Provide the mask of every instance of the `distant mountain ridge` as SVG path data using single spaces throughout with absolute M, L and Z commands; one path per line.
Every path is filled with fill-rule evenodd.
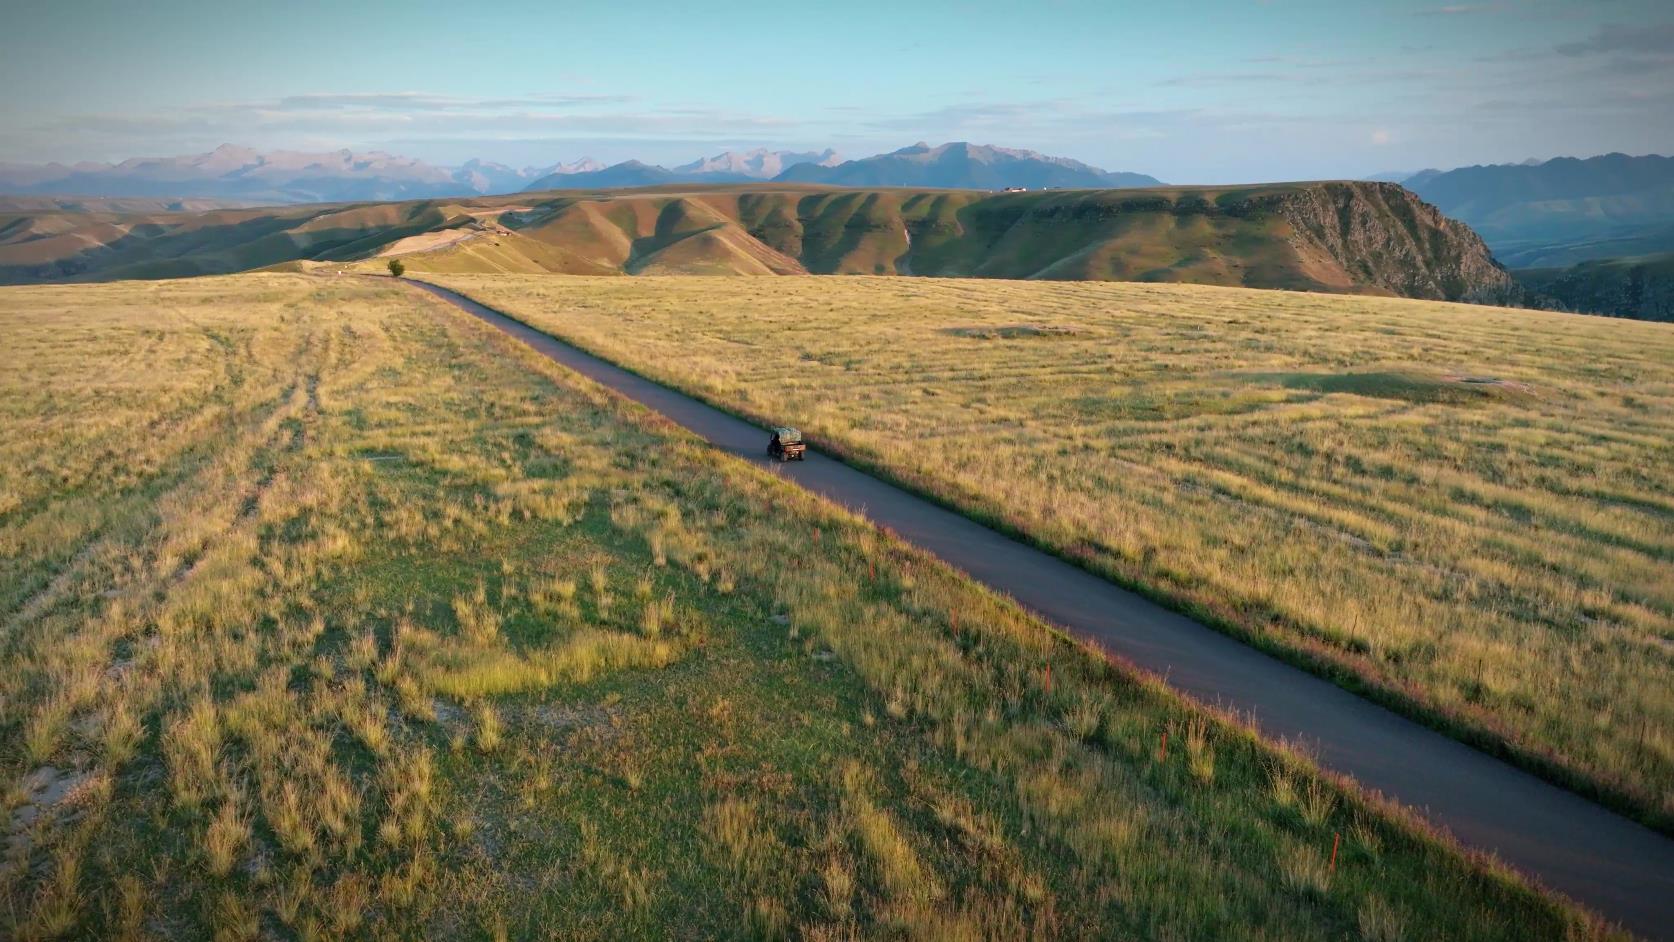
M 642 187 L 683 181 L 695 176 L 678 174 L 663 167 L 647 164 L 637 160 L 631 160 L 591 170 L 571 172 L 557 172 L 540 177 L 522 188 L 526 192 L 560 189 L 597 189 Z M 705 178 L 716 177 L 729 182 L 738 182 L 748 178 L 735 174 L 705 174 Z
M 1428 169 L 1400 178 L 1402 184 L 1447 214 L 1472 226 L 1512 274 L 1528 305 L 1586 313 L 1660 321 L 1674 320 L 1674 158 L 1657 155 L 1634 156 L 1615 153 L 1586 158 L 1564 157 L 1442 170 Z
M 839 154 L 832 149 L 816 152 L 770 151 L 764 147 L 740 153 L 729 151 L 715 156 L 672 168 L 676 174 L 733 174 L 760 180 L 771 180 L 777 177 L 787 168 L 805 163 L 821 166 L 833 166 L 840 162 Z
M 1069 158 L 1047 156 L 1031 151 L 954 141 L 934 147 L 922 142 L 893 152 L 855 160 L 839 161 L 833 150 L 813 153 L 754 151 L 738 154 L 730 152 L 670 169 L 629 160 L 588 174 L 552 174 L 531 183 L 525 190 L 533 192 L 556 189 L 601 189 L 685 183 L 793 182 L 848 187 L 918 187 L 984 190 L 1065 188 L 1107 189 L 1162 186 L 1156 178 L 1143 174 L 1106 171 Z M 784 169 L 769 175 L 775 165 Z
M 1450 216 L 1472 225 L 1509 268 L 1563 266 L 1594 259 L 1674 250 L 1674 156 L 1611 154 L 1587 158 L 1560 157 L 1540 162 L 1465 167 L 1447 171 L 1425 171 L 1404 180 L 1403 184 Z
M 1161 185 L 1155 178 L 1139 174 L 1107 172 L 1074 160 L 1025 151 L 960 142 L 933 147 L 922 144 L 860 160 L 844 161 L 834 150 L 804 151 L 757 149 L 722 152 L 669 168 L 630 160 L 607 166 L 589 157 L 542 167 L 516 167 L 477 158 L 451 168 L 380 151 L 358 152 L 345 149 L 330 152 L 264 151 L 227 144 L 202 154 L 124 160 L 119 163 L 34 164 L 0 163 L 0 195 L 90 199 L 208 199 L 248 204 L 277 204 L 459 197 L 557 189 L 604 189 L 679 183 L 723 183 L 802 181 L 848 186 L 925 186 L 968 189 L 1072 187 L 1100 188 Z
M 1148 175 L 1126 172 L 1109 172 L 1069 158 L 1053 157 L 1029 151 L 955 141 L 934 147 L 922 142 L 890 153 L 829 166 L 805 163 L 790 167 L 776 179 L 782 181 L 844 186 L 899 186 L 959 189 L 1050 188 L 1125 188 L 1162 186 L 1162 182 Z
M 829 149 L 818 152 L 778 151 L 759 148 L 741 152 L 728 151 L 669 168 L 630 159 L 607 167 L 592 160 L 585 166 L 564 166 L 525 185 L 522 190 L 533 192 L 554 189 L 615 189 L 681 183 L 730 183 L 774 180 L 787 168 L 796 164 L 832 165 L 839 161 L 836 151 Z
M 439 167 L 416 159 L 375 151 L 359 153 L 345 149 L 321 153 L 257 150 L 225 144 L 208 153 L 170 157 L 129 159 L 116 164 L 93 163 L 32 165 L 14 164 L 0 165 L 0 194 L 99 197 L 192 198 L 281 203 L 406 199 L 516 191 L 532 179 L 552 173 L 557 167 L 517 169 L 476 159 L 456 168 Z
M 616 174 L 625 182 L 602 184 L 592 181 L 609 168 L 590 157 L 542 167 L 517 168 L 476 158 L 451 168 L 377 151 L 358 153 L 346 149 L 322 153 L 283 151 L 262 152 L 228 144 L 204 154 L 157 158 L 134 158 L 114 164 L 85 162 L 72 165 L 0 164 L 0 194 L 23 196 L 171 199 L 212 199 L 254 204 L 388 200 L 515 193 L 526 188 L 534 180 L 551 179 L 551 186 L 643 185 L 661 177 L 655 171 Z M 816 160 L 821 154 L 759 151 L 736 155 L 741 166 L 776 167 L 781 154 Z M 736 156 L 724 153 L 709 161 L 722 161 Z

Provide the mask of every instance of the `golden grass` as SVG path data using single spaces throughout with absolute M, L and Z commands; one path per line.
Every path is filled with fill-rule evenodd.
M 435 279 L 615 361 L 765 421 L 795 424 L 823 444 L 1241 634 L 1445 722 L 1463 735 L 1504 745 L 1561 776 L 1603 788 L 1651 819 L 1674 820 L 1674 341 L 1667 325 L 1428 302 L 1169 285 L 1033 283 L 926 279 L 614 279 L 447 275 Z
M 1597 921 L 1458 850 L 1285 752 L 1072 644 L 947 568 L 775 478 L 718 455 L 447 307 L 367 282 L 261 275 L 174 283 L 0 290 L 4 447 L 28 458 L 4 471 L 18 503 L 0 515 L 0 543 L 11 548 L 0 584 L 0 937 L 401 938 L 925 937 L 1022 939 L 1056 935 L 1329 939 L 1356 931 L 1476 939 L 1607 936 Z M 1346 858 L 1323 885 L 1309 869 L 1339 831 L 1378 851 Z M 1163 729 L 1194 742 L 1165 759 L 1153 747 Z

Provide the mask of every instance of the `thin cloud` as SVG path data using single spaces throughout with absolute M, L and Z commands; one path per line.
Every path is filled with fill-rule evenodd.
M 1110 140 L 1160 139 L 1187 132 L 1267 131 L 1350 120 L 1349 116 L 1306 116 L 1268 111 L 1199 108 L 1157 109 L 1111 109 L 1069 99 L 997 102 L 947 107 L 880 118 L 866 123 L 866 128 L 940 140 L 971 138 L 1003 131 L 1009 138 L 1042 139 L 1094 136 Z
M 1601 27 L 1590 37 L 1585 40 L 1560 44 L 1553 48 L 1560 54 L 1571 57 L 1616 54 L 1646 55 L 1658 59 L 1674 58 L 1674 22 L 1632 27 L 1613 25 Z
M 195 152 L 229 141 L 270 148 L 388 148 L 395 141 L 421 139 L 439 141 L 610 139 L 717 141 L 793 136 L 802 119 L 673 103 L 652 107 L 631 97 L 612 95 L 538 95 L 496 98 L 474 98 L 413 92 L 393 93 L 346 92 L 287 96 L 275 99 L 203 102 L 162 110 L 50 115 L 14 129 L 7 143 L 21 155 L 36 150 L 73 148 L 83 155 L 115 160 L 138 153 Z
M 1216 72 L 1177 76 L 1155 82 L 1158 87 L 1203 87 L 1250 83 L 1292 83 L 1310 81 L 1311 77 L 1290 73 L 1266 72 Z
M 1336 85 L 1418 81 L 1448 77 L 1454 73 L 1442 69 L 1348 67 L 1348 63 L 1336 61 L 1293 62 L 1295 69 L 1316 70 L 1311 73 L 1279 71 L 1202 72 L 1171 77 L 1153 83 L 1159 87 L 1179 87 L 1183 88 L 1212 87 L 1247 84 L 1295 84 L 1318 85 L 1323 82 Z M 1318 72 L 1339 69 L 1338 73 L 1326 76 Z
M 477 98 L 439 95 L 415 92 L 397 93 L 332 93 L 291 95 L 279 99 L 266 106 L 278 110 L 326 110 L 351 108 L 422 111 L 475 111 L 517 108 L 573 107 L 628 103 L 635 99 L 630 95 L 534 95 L 521 97 Z
M 1445 5 L 1413 11 L 1415 16 L 1456 16 L 1487 13 L 1495 13 L 1502 12 L 1507 9 L 1507 5 L 1503 3 L 1491 4 L 1461 4 Z

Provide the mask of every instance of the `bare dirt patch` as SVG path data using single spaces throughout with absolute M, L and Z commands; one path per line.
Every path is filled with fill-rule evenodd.
M 479 235 L 479 231 L 472 229 L 452 229 L 422 233 L 398 240 L 385 247 L 376 257 L 386 257 L 432 251 L 454 245 Z
M 71 770 L 62 770 L 50 765 L 36 769 L 22 780 L 19 787 L 24 795 L 23 801 L 13 812 L 11 823 L 13 831 L 26 828 L 39 818 L 41 814 L 58 806 L 89 778 L 88 774 Z

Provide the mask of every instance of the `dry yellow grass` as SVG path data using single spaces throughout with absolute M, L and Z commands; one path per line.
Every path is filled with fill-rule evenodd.
M 259 275 L 183 282 L 0 290 L 0 426 L 8 506 L 0 523 L 0 938 L 430 938 L 905 937 L 1029 939 L 1051 936 L 1332 939 L 1356 930 L 1463 939 L 1594 938 L 1608 933 L 1589 917 L 1450 847 L 1288 753 L 1084 651 L 941 565 L 774 477 L 717 454 L 456 311 L 394 286 L 299 275 Z M 1354 836 L 1333 872 L 1318 867 L 1337 835 Z M 1189 748 L 1158 758 L 1157 736 L 1172 729 Z
M 1369 686 L 1462 732 L 1508 744 L 1537 765 L 1548 761 L 1666 822 L 1674 812 L 1674 334 L 1667 325 L 1427 302 L 1182 286 L 871 278 L 760 280 L 437 275 L 435 279 L 625 365 L 761 419 L 796 425 L 831 447 L 1242 633 Z

